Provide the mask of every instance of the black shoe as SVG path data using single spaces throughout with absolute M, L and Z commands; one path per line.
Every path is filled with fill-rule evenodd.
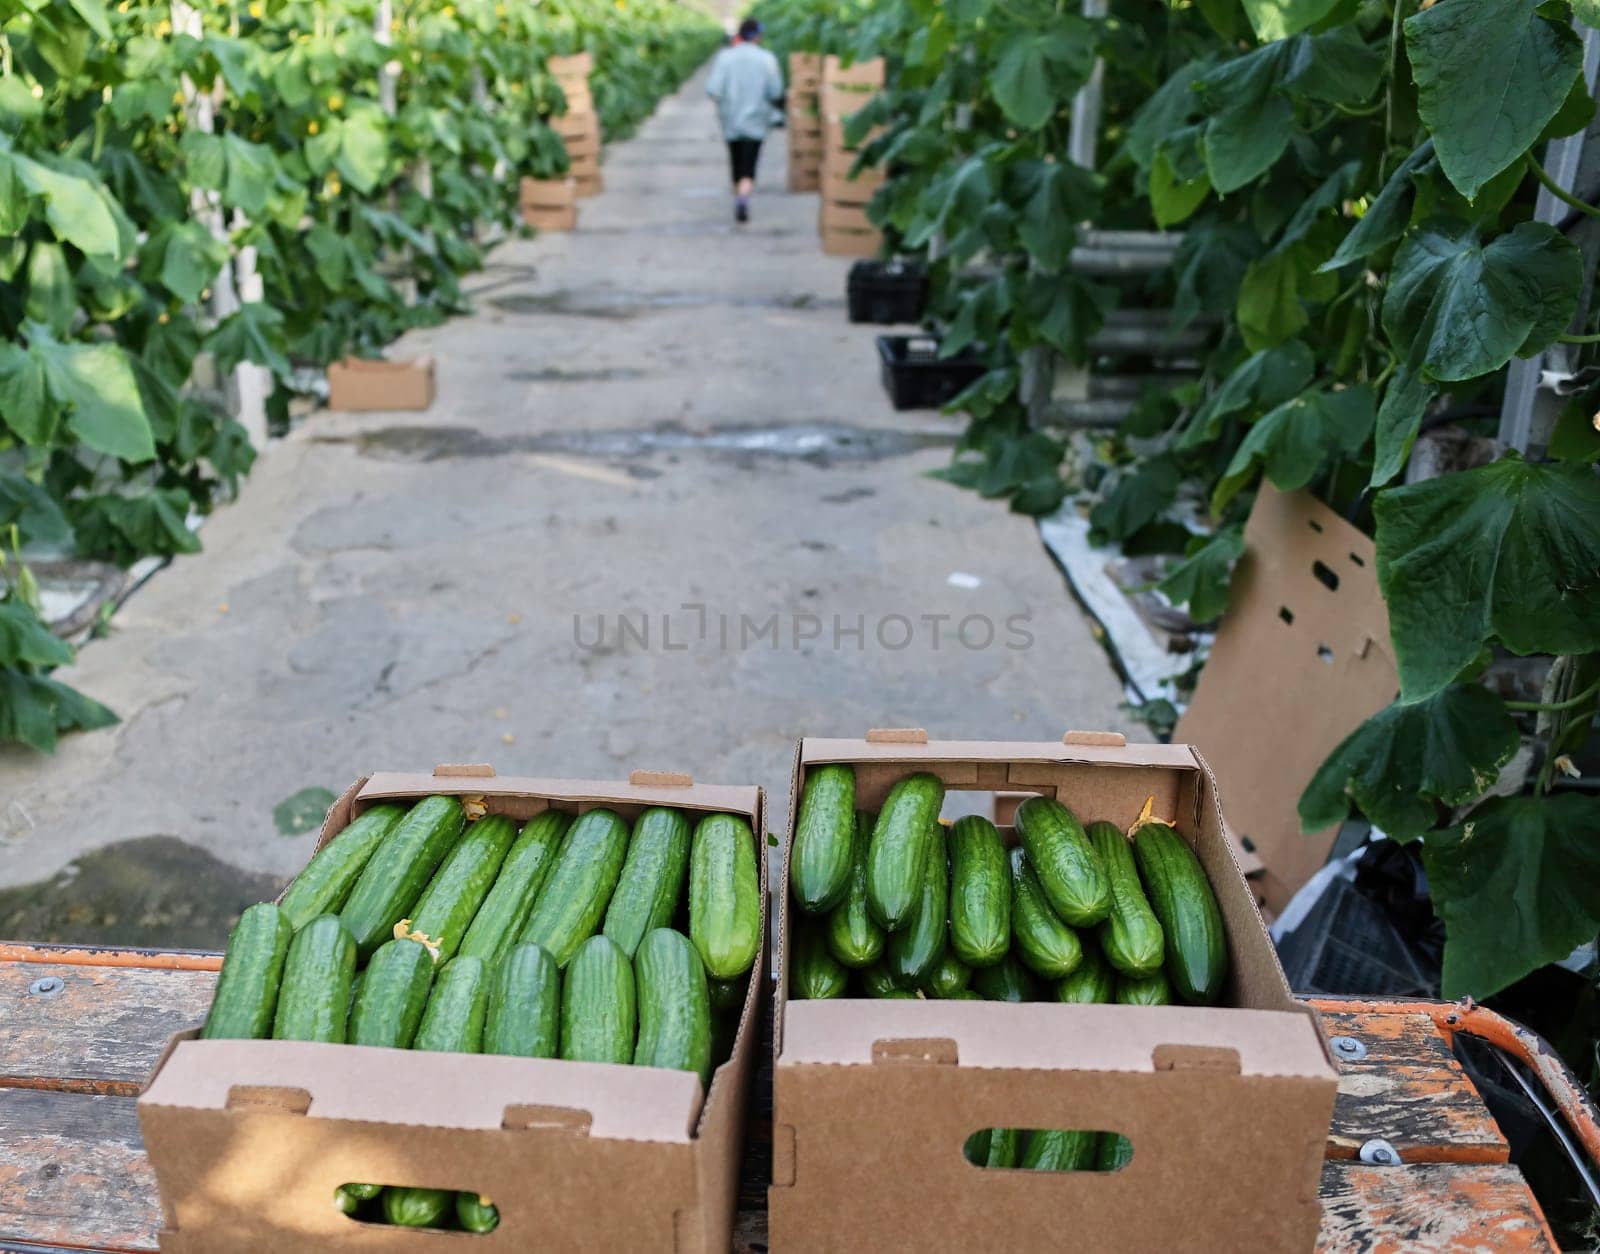
M 735 208 L 735 221 L 742 224 L 749 221 L 749 213 L 748 204 L 741 202 L 737 202 Z

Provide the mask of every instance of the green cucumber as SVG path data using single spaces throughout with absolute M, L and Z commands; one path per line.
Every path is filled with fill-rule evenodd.
M 1092 947 L 1084 951 L 1082 963 L 1073 973 L 1055 983 L 1053 991 L 1055 1000 L 1065 1003 L 1080 1004 L 1110 1004 L 1114 997 L 1114 973 L 1097 950 Z
M 1158 970 L 1153 975 L 1142 977 L 1118 975 L 1116 979 L 1114 998 L 1117 1003 L 1128 1005 L 1145 1005 L 1150 1006 L 1169 1005 L 1173 1003 L 1172 989 L 1166 974 Z
M 273 1039 L 333 1043 L 345 1042 L 350 1000 L 350 987 L 357 959 L 356 944 L 337 916 L 328 913 L 313 920 L 296 933 L 288 949 L 273 1024 Z
M 350 996 L 347 1011 L 347 1034 L 348 1032 L 348 1017 L 354 1014 L 354 1010 L 360 995 L 360 991 L 363 986 L 366 973 L 365 969 L 358 969 L 353 976 L 350 985 Z
M 933 824 L 932 848 L 924 864 L 924 886 L 916 908 L 906 927 L 889 935 L 886 948 L 886 962 L 891 973 L 902 986 L 912 987 L 921 981 L 943 954 L 947 936 L 947 911 L 949 876 L 943 827 L 936 820 Z
M 370 1200 L 380 1195 L 384 1186 L 364 1183 L 347 1183 L 339 1187 L 358 1201 Z
M 361 1200 L 349 1191 L 347 1187 L 341 1186 L 335 1189 L 334 1200 L 336 1208 L 346 1215 L 354 1214 L 359 1208 Z
M 283 895 L 280 906 L 295 930 L 321 914 L 336 913 L 341 909 L 369 860 L 406 812 L 402 805 L 384 803 L 365 811 L 316 852 Z
M 1053 799 L 1031 796 L 1018 805 L 1015 817 L 1016 831 L 1052 907 L 1062 920 L 1073 927 L 1086 927 L 1103 921 L 1111 911 L 1111 890 L 1108 877 L 1083 828 L 1071 811 Z
M 927 861 L 932 856 L 934 831 L 944 795 L 943 782 L 930 773 L 916 773 L 895 782 L 878 814 L 869 843 L 867 865 L 867 899 L 876 921 L 892 932 L 908 924 L 924 892 Z
M 850 890 L 855 836 L 855 771 L 849 764 L 828 764 L 809 768 L 802 790 L 791 856 L 791 887 L 794 898 L 802 910 L 814 914 L 825 914 L 839 904 Z
M 1011 1168 L 1016 1166 L 1020 1150 L 1021 1137 L 1018 1129 L 1010 1128 L 991 1128 L 983 1165 L 987 1168 Z
M 640 942 L 633 960 L 638 1014 L 638 1036 L 632 1060 L 635 1065 L 660 1067 L 697 1072 L 705 1089 L 709 1087 L 711 1068 L 711 1027 L 710 1006 L 703 964 L 693 943 L 681 933 L 666 927 L 650 930 Z
M 410 933 L 436 951 L 436 962 L 443 963 L 455 956 L 468 929 L 492 887 L 517 831 L 513 820 L 503 815 L 489 815 L 473 823 L 448 855 L 418 902 L 410 921 Z
M 605 915 L 602 931 L 632 959 L 644 935 L 653 929 L 669 927 L 682 894 L 689 855 L 690 823 L 681 811 L 654 806 L 642 812 L 636 820 L 618 882 Z
M 1117 1171 L 1123 1168 L 1133 1158 L 1133 1147 L 1128 1138 L 1116 1133 L 1106 1133 L 1101 1136 L 1096 1159 L 1096 1169 L 1103 1172 Z
M 1018 847 L 1010 851 L 1013 898 L 1012 924 L 1016 954 L 1030 969 L 1047 978 L 1059 978 L 1068 975 L 1082 963 L 1084 950 L 1077 934 L 1060 919 L 1050 905 L 1025 849 Z
M 1165 968 L 1177 997 L 1191 1004 L 1214 1004 L 1223 993 L 1228 967 L 1226 936 L 1218 903 L 1201 863 L 1187 841 L 1167 824 L 1148 823 L 1138 828 L 1133 837 L 1134 855 L 1153 910 L 1164 932 L 1166 951 Z
M 1009 954 L 998 963 L 974 970 L 970 988 L 986 1000 L 1021 1002 L 1035 1000 L 1037 986 L 1034 976 L 1014 955 Z
M 708 978 L 708 995 L 711 1007 L 715 1012 L 722 1013 L 741 1009 L 744 1003 L 747 985 L 743 979 L 721 980 Z
M 491 975 L 481 1052 L 489 1054 L 542 1058 L 555 1058 L 559 1048 L 560 972 L 549 953 L 534 942 L 516 945 Z
M 425 1051 L 460 1053 L 476 1053 L 480 1051 L 488 997 L 488 969 L 480 958 L 459 956 L 440 967 L 413 1042 L 413 1048 Z
M 973 971 L 948 948 L 922 979 L 921 985 L 933 998 L 950 999 L 968 988 Z
M 812 923 L 796 920 L 793 933 L 794 951 L 791 961 L 792 996 L 799 999 L 826 999 L 845 997 L 849 971 L 830 953 L 822 928 Z
M 396 825 L 367 862 L 339 913 L 342 922 L 355 940 L 362 959 L 369 957 L 381 945 L 393 937 L 394 926 L 409 915 L 438 865 L 460 837 L 466 820 L 462 805 L 457 797 L 434 795 L 417 802 Z
M 474 1192 L 461 1191 L 456 1194 L 455 1209 L 458 1222 L 463 1229 L 472 1233 L 485 1233 L 493 1231 L 499 1223 L 498 1208 L 486 1198 Z
M 479 957 L 493 968 L 500 963 L 525 927 L 573 817 L 562 811 L 547 809 L 528 821 L 507 853 L 495 881 L 462 940 L 459 955 Z
M 874 817 L 862 811 L 855 814 L 852 871 L 845 896 L 827 917 L 826 932 L 829 949 L 840 963 L 853 969 L 862 969 L 877 961 L 884 950 L 885 934 L 868 909 L 866 890 L 866 854 Z
M 1164 933 L 1141 887 L 1131 842 L 1115 825 L 1104 820 L 1088 824 L 1086 834 L 1107 872 L 1112 894 L 1111 913 L 1099 931 L 1102 951 L 1112 966 L 1122 974 L 1136 977 L 1149 976 L 1161 970 L 1164 956 Z
M 356 998 L 349 1025 L 348 1043 L 405 1049 L 411 1046 L 422 1018 L 434 977 L 435 965 L 430 951 L 419 942 L 397 938 L 381 946 L 373 956 L 363 974 L 361 990 Z
M 969 1163 L 981 1167 L 986 1165 L 992 1129 L 981 1129 L 968 1137 L 963 1146 L 963 1154 Z
M 385 1219 L 392 1225 L 420 1228 L 440 1228 L 452 1207 L 455 1194 L 450 1190 L 410 1187 L 387 1187 L 382 1194 L 382 1206 Z
M 760 943 L 761 902 L 755 840 L 747 820 L 731 814 L 711 814 L 702 819 L 695 829 L 691 848 L 689 897 L 690 933 L 710 977 L 727 980 L 744 973 L 753 965 Z
M 554 863 L 518 941 L 539 943 L 564 969 L 579 948 L 599 927 L 619 878 L 628 843 L 628 826 L 610 809 L 594 808 L 579 816 L 567 830 Z
M 1046 1171 L 1077 1171 L 1093 1169 L 1097 1153 L 1099 1134 L 1092 1131 L 1070 1130 L 1039 1130 L 1032 1133 L 1018 1164 L 1022 1169 Z
M 289 919 L 278 905 L 260 902 L 245 909 L 230 934 L 212 1004 L 201 1033 L 202 1039 L 261 1039 L 270 1035 L 282 977 L 294 932 Z
M 1004 844 L 994 824 L 982 816 L 965 816 L 955 821 L 948 835 L 951 869 L 950 902 L 950 941 L 956 955 L 969 966 L 991 966 L 1005 955 L 1011 940 L 1012 891 L 1011 873 Z
M 859 972 L 860 984 L 865 995 L 870 998 L 890 998 L 913 995 L 899 986 L 885 964 L 881 962 Z
M 631 1064 L 636 1046 L 636 988 L 632 964 L 617 944 L 601 934 L 583 941 L 567 968 L 563 988 L 560 1033 L 560 1058 L 570 1060 Z

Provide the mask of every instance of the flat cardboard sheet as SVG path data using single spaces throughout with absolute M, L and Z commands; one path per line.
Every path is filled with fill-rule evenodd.
M 380 360 L 349 357 L 329 364 L 327 373 L 329 389 L 327 406 L 331 411 L 351 412 L 421 411 L 429 408 L 436 394 L 435 361 L 430 355 L 411 360 Z
M 1283 493 L 1264 482 L 1245 530 L 1246 550 L 1235 571 L 1230 604 L 1190 704 L 1176 727 L 1175 738 L 1198 746 L 1216 772 L 1236 835 L 1265 865 L 1254 882 L 1266 907 L 1276 913 L 1325 861 L 1338 829 L 1302 834 L 1297 811 L 1299 797 L 1322 762 L 1360 723 L 1392 701 L 1398 689 L 1385 606 L 1377 583 L 1374 542 L 1306 492 Z

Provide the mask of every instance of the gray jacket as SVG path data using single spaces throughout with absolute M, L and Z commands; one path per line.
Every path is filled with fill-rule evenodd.
M 772 124 L 775 104 L 783 98 L 784 88 L 778 60 L 772 53 L 754 43 L 743 43 L 718 52 L 707 82 L 706 92 L 717 104 L 724 138 L 729 141 L 738 139 L 761 140 L 765 138 Z

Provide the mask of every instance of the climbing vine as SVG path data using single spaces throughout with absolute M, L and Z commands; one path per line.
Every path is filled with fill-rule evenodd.
M 1319 830 L 1358 809 L 1397 842 L 1417 841 L 1445 932 L 1444 993 L 1488 995 L 1594 939 L 1600 927 L 1600 799 L 1581 765 L 1600 701 L 1600 392 L 1585 365 L 1588 274 L 1572 228 L 1600 211 L 1563 191 L 1567 221 L 1535 220 L 1535 196 L 1552 181 L 1537 159 L 1546 141 L 1586 129 L 1596 108 L 1582 72 L 1581 25 L 1600 23 L 1589 0 L 1202 0 L 1165 6 L 1118 6 L 1103 20 L 1042 0 L 883 0 L 826 37 L 857 56 L 887 55 L 889 88 L 852 125 L 885 128 L 866 154 L 891 172 L 870 210 L 899 250 L 928 260 L 945 352 L 977 346 L 989 372 L 951 406 L 969 422 L 947 479 L 1031 513 L 1087 508 L 1096 537 L 1134 552 L 1173 554 L 1161 590 L 1203 622 L 1221 612 L 1257 484 L 1310 491 L 1373 532 L 1401 687 L 1396 701 L 1353 732 L 1312 779 L 1299 806 L 1304 826 Z M 1039 372 L 1053 361 L 1093 369 L 1095 332 L 1116 306 L 1171 311 L 1167 334 L 1203 333 L 1191 377 L 1146 391 L 1114 431 L 1068 436 L 1033 421 Z M 1554 348 L 1573 395 L 1547 444 L 1405 483 L 1419 433 L 1445 425 L 1492 438 L 1509 363 Z M 1146 284 L 1108 284 L 1075 271 L 1076 225 L 1175 233 L 1173 258 Z M 1098 58 L 1105 71 L 1095 170 L 1068 159 L 1073 101 Z M 1509 700 L 1497 675 L 1512 656 L 1548 660 L 1539 698 Z M 778 14 L 806 6 L 769 0 Z
M 13 551 L 0 578 L 0 738 L 51 749 L 58 731 L 103 724 L 111 715 L 47 677 L 72 654 L 40 624 L 36 589 L 18 560 L 27 553 L 70 553 L 122 563 L 197 549 L 189 519 L 234 489 L 256 452 L 223 403 L 222 384 L 241 361 L 267 368 L 273 381 L 269 412 L 282 421 L 301 368 L 377 349 L 408 328 L 434 322 L 463 307 L 457 276 L 479 265 L 487 233 L 513 224 L 519 177 L 564 170 L 566 153 L 546 120 L 565 106 L 546 57 L 586 49 L 595 53 L 594 98 L 608 133 L 627 130 L 716 46 L 719 30 L 708 18 L 668 0 L 552 0 L 536 6 L 487 0 L 396 0 L 385 30 L 374 0 L 257 0 L 196 8 L 137 0 L 0 0 L 0 523 Z M 248 257 L 260 286 L 221 306 L 213 289 L 243 276 Z

